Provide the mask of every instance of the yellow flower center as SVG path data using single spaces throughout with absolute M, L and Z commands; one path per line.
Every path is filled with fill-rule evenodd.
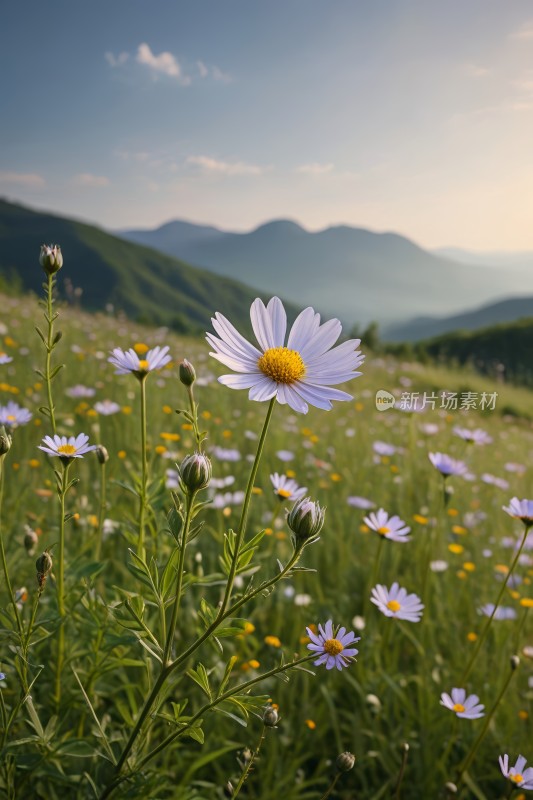
M 335 656 L 342 652 L 344 649 L 344 647 L 338 639 L 331 638 L 325 641 L 323 646 L 325 651 L 330 655 Z
M 399 611 L 401 608 L 401 606 L 399 602 L 395 600 L 390 600 L 387 604 L 387 608 L 392 611 L 395 612 Z
M 384 536 L 390 532 L 390 528 L 386 527 L 387 526 L 383 526 L 377 529 L 377 533 Z
M 15 415 L 8 415 L 7 417 L 7 421 L 16 421 L 16 419 Z
M 266 350 L 257 362 L 260 370 L 267 376 L 277 383 L 286 384 L 291 384 L 301 379 L 305 374 L 305 365 L 301 356 L 297 351 L 284 347 L 277 347 Z
M 453 705 L 453 710 L 458 713 L 462 713 L 466 710 L 465 709 L 464 705 L 457 703 Z
M 139 371 L 146 372 L 148 371 L 149 367 L 149 362 L 146 360 L 139 360 Z
M 68 444 L 64 444 L 66 445 L 62 445 L 57 448 L 57 452 L 63 455 L 67 456 L 71 456 L 75 454 L 76 452 L 76 448 L 74 445 Z
M 509 776 L 511 781 L 517 783 L 517 784 L 522 782 L 523 780 L 523 776 L 520 774 L 515 774 L 511 776 Z
M 288 498 L 292 495 L 292 492 L 286 489 L 278 489 L 277 491 L 277 495 L 281 498 L 287 499 Z
M 138 356 L 144 355 L 148 350 L 149 349 L 147 345 L 143 343 L 136 343 L 133 348 L 135 352 L 136 352 Z

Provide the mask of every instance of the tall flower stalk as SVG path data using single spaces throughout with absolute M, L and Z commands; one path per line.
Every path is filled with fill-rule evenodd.
M 45 300 L 41 301 L 44 308 L 44 316 L 46 323 L 46 334 L 37 326 L 35 328 L 44 345 L 46 353 L 44 371 L 37 370 L 37 372 L 44 381 L 46 386 L 48 406 L 42 406 L 39 410 L 49 418 L 53 434 L 56 434 L 57 426 L 56 427 L 55 408 L 52 393 L 52 381 L 62 367 L 62 364 L 52 367 L 52 353 L 62 336 L 61 331 L 54 332 L 54 323 L 59 315 L 54 309 L 54 291 L 56 284 L 55 274 L 63 266 L 63 259 L 60 247 L 56 245 L 42 245 L 40 256 L 40 263 L 47 276 L 47 281 L 42 284 L 45 292 Z

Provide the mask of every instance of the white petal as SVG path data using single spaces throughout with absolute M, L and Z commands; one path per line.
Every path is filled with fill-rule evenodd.
M 267 310 L 270 316 L 273 336 L 274 347 L 283 347 L 285 344 L 285 339 L 287 324 L 287 318 L 285 310 L 281 300 L 277 297 L 273 297 L 269 302 L 267 306 Z
M 262 301 L 258 297 L 252 304 L 250 311 L 250 316 L 253 330 L 258 342 L 263 350 L 267 350 L 271 348 L 275 347 L 271 318 Z
M 318 329 L 320 320 L 320 315 L 315 313 L 313 307 L 306 307 L 298 316 L 292 326 L 288 340 L 287 347 L 299 352 L 304 348 L 307 341 L 315 334 Z
M 277 388 L 277 384 L 268 377 L 265 376 L 258 379 L 257 383 L 250 389 L 249 396 L 249 400 L 263 401 L 271 399 L 276 394 Z

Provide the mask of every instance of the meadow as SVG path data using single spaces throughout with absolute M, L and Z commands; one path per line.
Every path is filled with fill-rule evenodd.
M 343 387 L 354 399 L 301 415 L 281 403 L 256 402 L 216 381 L 227 370 L 209 356 L 209 344 L 104 314 L 90 314 L 56 303 L 62 336 L 51 349 L 51 366 L 66 364 L 50 381 L 58 435 L 88 434 L 90 444 L 106 448 L 62 461 L 37 448 L 52 431 L 47 390 L 46 350 L 34 327 L 48 330 L 36 297 L 3 297 L 1 304 L 0 406 L 15 402 L 33 414 L 27 424 L 11 425 L 11 447 L 3 435 L 1 530 L 5 554 L 1 576 L 0 795 L 7 798 L 169 798 L 199 800 L 237 796 L 265 800 L 476 798 L 482 800 L 526 796 L 527 782 L 504 776 L 498 758 L 508 753 L 511 767 L 520 753 L 532 761 L 533 627 L 529 609 L 533 604 L 533 537 L 526 537 L 528 526 L 504 511 L 513 497 L 532 498 L 532 396 L 529 390 L 497 383 L 468 371 L 402 362 L 366 353 L 361 375 Z M 310 661 L 308 626 L 313 634 L 329 620 L 360 637 L 357 656 L 331 671 Z M 292 488 L 276 493 L 271 474 L 295 480 L 327 512 L 316 542 L 288 527 Z M 168 346 L 172 361 L 141 379 L 132 374 L 116 375 L 109 352 L 133 347 L 141 360 L 148 348 Z M 389 589 L 396 581 L 424 605 L 418 622 L 386 616 L 370 597 L 378 583 Z M 212 479 L 190 494 L 176 468 L 201 446 L 212 461 Z M 381 508 L 411 529 L 405 542 L 371 529 L 364 519 Z M 480 698 L 484 714 L 472 719 L 457 716 L 464 702 L 442 705 L 441 696 L 456 687 Z M 444 453 L 467 464 L 467 472 L 443 479 L 428 453 Z M 230 531 L 238 531 L 251 468 L 255 465 L 246 530 L 239 550 Z M 401 398 L 425 395 L 436 400 L 421 412 L 400 409 Z M 393 409 L 376 410 L 376 391 L 387 390 L 398 399 Z M 453 430 L 458 427 L 488 433 L 487 443 L 468 442 Z M 183 358 L 195 366 L 194 403 L 182 367 Z M 267 412 L 272 414 L 260 461 L 254 462 Z M 142 434 L 141 383 L 146 391 L 146 442 Z M 494 408 L 480 408 L 482 394 L 493 397 Z M 221 621 L 220 603 L 236 612 Z M 441 400 L 456 392 L 459 407 Z M 476 407 L 460 408 L 465 395 Z

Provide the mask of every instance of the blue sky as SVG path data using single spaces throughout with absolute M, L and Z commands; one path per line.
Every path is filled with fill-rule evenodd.
M 0 195 L 99 223 L 108 228 L 150 226 L 178 217 L 244 231 L 270 218 L 289 217 L 314 230 L 337 222 L 400 232 L 429 247 L 452 244 L 477 249 L 533 249 L 531 188 L 533 176 L 533 6 L 529 0 L 479 0 L 438 2 L 431 0 L 182 0 L 47 0 L 19 0 L 4 7 L 1 60 Z

